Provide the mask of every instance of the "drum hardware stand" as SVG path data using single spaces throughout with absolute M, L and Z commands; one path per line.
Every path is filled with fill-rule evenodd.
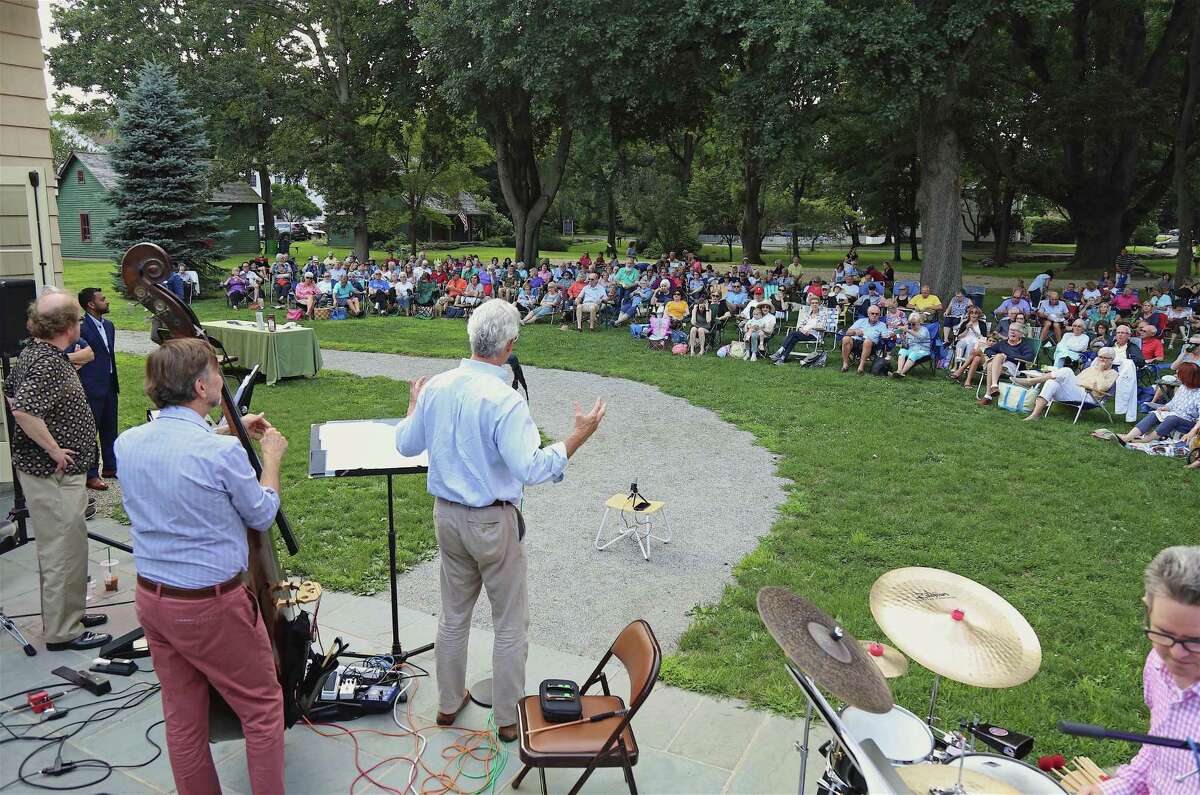
M 942 677 L 936 672 L 932 688 L 927 719 L 927 724 L 932 728 L 936 722 L 940 722 L 940 719 L 936 717 L 935 713 L 937 700 L 939 694 L 940 684 Z
M 811 702 L 806 699 L 806 714 L 805 718 L 803 740 L 795 742 L 794 746 L 797 751 L 801 753 L 800 766 L 799 788 L 798 791 L 799 795 L 805 795 L 806 786 L 807 761 L 810 748 L 810 736 L 812 721 L 813 706 Z

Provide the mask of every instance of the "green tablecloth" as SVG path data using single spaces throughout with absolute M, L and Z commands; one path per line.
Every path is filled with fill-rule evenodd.
M 269 385 L 274 384 L 281 378 L 296 376 L 314 377 L 322 366 L 321 353 L 313 329 L 300 326 L 289 328 L 279 327 L 275 332 L 259 331 L 254 321 L 215 321 L 202 324 L 205 332 L 222 344 L 229 355 L 239 357 L 236 366 L 249 369 L 258 364 Z

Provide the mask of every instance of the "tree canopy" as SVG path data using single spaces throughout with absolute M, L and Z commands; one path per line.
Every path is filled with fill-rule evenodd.
M 1061 214 L 1078 246 L 1073 267 L 1105 269 L 1141 223 L 1162 219 L 1192 235 L 1196 100 L 1200 83 L 1200 0 L 776 0 L 669 1 L 535 0 L 266 0 L 232 5 L 214 0 L 68 0 L 53 7 L 54 28 L 64 41 L 49 52 L 57 86 L 84 89 L 93 98 L 61 111 L 91 125 L 109 119 L 144 57 L 175 67 L 185 102 L 200 113 L 217 177 L 258 173 L 268 216 L 294 210 L 273 205 L 271 174 L 305 178 L 325 199 L 327 209 L 354 228 L 354 248 L 365 257 L 369 230 L 383 225 L 416 248 L 425 199 L 467 191 L 490 195 L 510 222 L 519 259 L 536 259 L 544 220 L 570 217 L 606 234 L 610 248 L 625 233 L 652 249 L 698 245 L 698 235 L 711 235 L 760 262 L 764 237 L 790 229 L 795 253 L 804 228 L 828 227 L 832 208 L 843 208 L 841 230 L 855 243 L 868 234 L 885 236 L 897 257 L 922 255 L 922 278 L 943 294 L 961 284 L 962 239 L 992 240 L 998 262 L 1037 206 Z

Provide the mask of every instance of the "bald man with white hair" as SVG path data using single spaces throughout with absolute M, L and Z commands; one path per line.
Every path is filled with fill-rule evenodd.
M 509 743 L 517 738 L 517 703 L 524 694 L 528 633 L 527 564 L 523 542 L 525 527 L 519 508 L 524 486 L 563 479 L 568 460 L 594 432 L 605 415 L 606 403 L 599 399 L 586 415 L 576 403 L 574 430 L 564 441 L 540 447 L 540 435 L 526 403 L 508 384 L 505 369 L 521 328 L 518 310 L 504 300 L 488 300 L 473 311 L 467 325 L 472 355 L 452 370 L 412 382 L 407 417 L 397 426 L 396 443 L 401 455 L 412 456 L 429 451 L 428 491 L 435 497 L 434 519 L 441 563 L 441 601 L 436 648 L 436 665 L 439 690 L 438 725 L 451 725 L 470 699 L 464 687 L 471 616 L 482 586 L 491 603 L 495 635 L 493 651 L 493 706 L 500 739 Z
M 97 461 L 96 425 L 74 365 L 68 360 L 66 352 L 79 339 L 82 310 L 74 296 L 52 287 L 29 306 L 27 326 L 32 338 L 24 348 L 4 385 L 5 397 L 17 423 L 12 442 L 13 463 L 25 497 L 36 538 L 40 580 L 44 638 L 48 650 L 84 650 L 102 646 L 111 639 L 109 635 L 93 633 L 86 628 L 106 623 L 105 614 L 85 614 L 88 545 L 85 520 L 87 470 Z

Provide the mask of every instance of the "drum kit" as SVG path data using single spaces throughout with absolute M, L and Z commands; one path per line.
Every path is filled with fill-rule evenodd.
M 1006 795 L 1024 793 L 1061 795 L 1067 791 L 1055 779 L 1015 757 L 1027 755 L 1033 740 L 997 726 L 962 721 L 958 731 L 943 731 L 936 726 L 937 696 L 942 678 L 977 687 L 1004 688 L 1022 684 L 1036 674 L 1042 661 L 1039 639 L 1023 616 L 999 595 L 973 580 L 940 569 L 913 567 L 889 571 L 875 582 L 870 593 L 870 611 L 893 647 L 877 641 L 859 641 L 817 606 L 785 589 L 765 586 L 757 595 L 758 610 L 767 629 L 789 658 L 787 669 L 808 700 L 801 751 L 800 795 L 805 793 L 810 731 L 815 718 L 823 721 L 834 737 L 820 749 L 827 763 L 817 785 L 818 795 L 910 795 Z M 887 680 L 906 675 L 910 660 L 935 674 L 927 715 L 924 719 L 894 702 Z M 833 710 L 822 690 L 845 704 L 840 710 Z M 1003 753 L 977 752 L 974 742 L 977 737 L 989 748 Z

